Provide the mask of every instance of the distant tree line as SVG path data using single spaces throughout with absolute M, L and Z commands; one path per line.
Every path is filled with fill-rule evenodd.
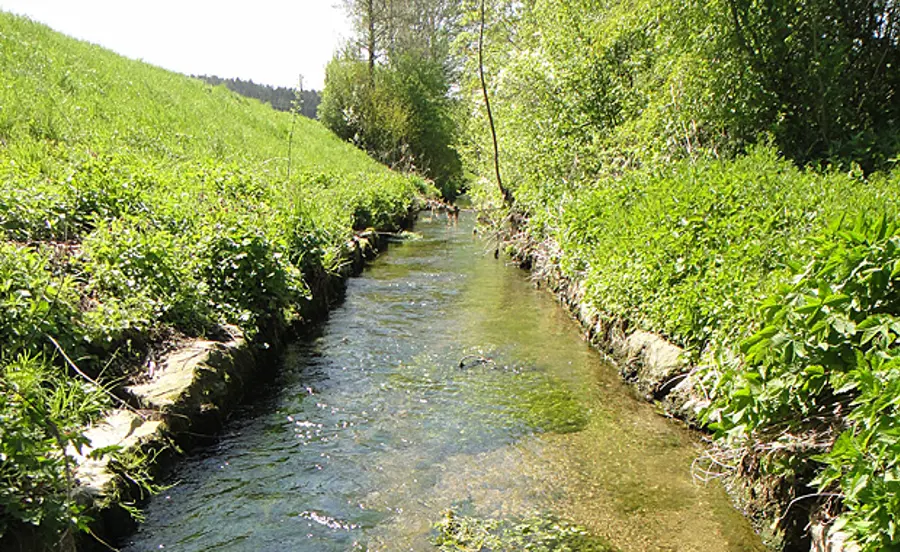
M 299 113 L 311 119 L 316 119 L 318 107 L 321 101 L 319 92 L 315 90 L 306 90 L 300 91 L 293 88 L 283 87 L 276 87 L 255 83 L 251 80 L 246 81 L 238 78 L 231 78 L 225 79 L 215 76 L 200 75 L 195 77 L 215 86 L 224 84 L 230 90 L 243 96 L 257 99 L 269 104 L 275 109 L 281 111 L 291 111 L 292 103 L 297 99 L 302 100 Z

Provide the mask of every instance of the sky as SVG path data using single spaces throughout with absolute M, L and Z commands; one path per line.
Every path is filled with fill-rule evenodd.
M 325 66 L 341 43 L 350 35 L 350 25 L 339 0 L 83 0 L 0 0 L 0 9 L 28 16 L 70 36 L 101 45 L 123 55 L 185 74 L 216 75 L 225 78 L 235 77 L 275 86 L 296 86 L 302 73 L 306 90 L 323 88 Z

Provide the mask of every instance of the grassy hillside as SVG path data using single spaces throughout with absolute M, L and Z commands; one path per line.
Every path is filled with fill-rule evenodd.
M 27 19 L 0 13 L 0 389 L 0 537 L 16 524 L 34 524 L 49 536 L 72 531 L 85 521 L 68 491 L 66 461 L 60 451 L 81 439 L 77 429 L 103 410 L 110 400 L 74 368 L 110 386 L 124 379 L 153 343 L 179 335 L 203 335 L 226 323 L 237 324 L 251 337 L 261 328 L 287 324 L 297 317 L 296 304 L 309 293 L 309 274 L 335 268 L 340 248 L 355 228 L 395 228 L 425 183 L 388 171 L 311 120 L 275 111 L 261 103 L 64 36 Z

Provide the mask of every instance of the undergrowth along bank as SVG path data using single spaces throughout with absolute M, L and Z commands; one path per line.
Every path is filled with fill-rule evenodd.
M 640 170 L 548 194 L 548 186 L 518 188 L 515 207 L 518 255 L 545 256 L 538 265 L 558 267 L 564 277 L 581 285 L 586 306 L 599 313 L 607 327 L 624 324 L 656 333 L 683 348 L 693 368 L 694 395 L 703 398 L 703 421 L 715 434 L 708 468 L 722 476 L 768 481 L 767 496 L 744 497 L 749 514 L 768 517 L 763 523 L 776 525 L 769 544 L 788 547 L 808 539 L 801 529 L 811 521 L 823 524 L 833 537 L 841 532 L 867 550 L 883 550 L 897 542 L 897 476 L 900 442 L 894 429 L 900 421 L 897 403 L 900 296 L 900 173 L 862 174 L 800 169 L 762 146 L 731 161 L 676 162 L 659 169 Z M 790 518 L 802 533 L 784 533 Z
M 515 234 L 515 245 L 574 285 L 587 311 L 600 312 L 606 326 L 651 331 L 684 348 L 695 369 L 686 377 L 705 406 L 705 421 L 716 436 L 708 470 L 748 490 L 745 504 L 764 530 L 775 527 L 771 544 L 789 549 L 810 548 L 808 526 L 836 546 L 843 538 L 868 551 L 891 549 L 900 539 L 896 481 L 900 450 L 896 429 L 897 279 L 897 227 L 900 186 L 897 103 L 900 49 L 897 7 L 889 2 L 705 0 L 677 3 L 652 0 L 490 1 L 469 4 L 469 21 L 479 21 L 474 4 L 486 8 L 484 46 L 471 24 L 457 42 L 468 63 L 461 89 L 469 107 L 459 122 L 465 137 L 459 149 L 496 224 Z M 515 199 L 510 207 L 495 193 L 494 150 L 482 94 L 490 95 L 503 179 Z M 486 91 L 476 76 L 480 67 L 486 71 Z
M 311 120 L 275 111 L 261 103 L 63 36 L 29 19 L 0 13 L 0 297 L 0 328 L 0 538 L 24 527 L 33 527 L 51 543 L 86 527 L 86 518 L 73 489 L 71 459 L 62 451 L 83 444 L 81 428 L 116 402 L 116 386 L 152 364 L 157 345 L 190 336 L 216 335 L 222 324 L 237 324 L 248 337 L 263 341 L 262 329 L 290 325 L 298 318 L 297 305 L 311 294 L 311 276 L 340 268 L 341 249 L 355 229 L 396 230 L 417 196 L 434 191 L 425 181 L 388 171 Z

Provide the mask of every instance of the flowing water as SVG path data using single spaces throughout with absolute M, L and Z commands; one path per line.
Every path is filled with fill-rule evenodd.
M 535 289 L 524 272 L 495 259 L 473 235 L 471 217 L 464 214 L 458 226 L 422 215 L 416 228 L 423 238 L 394 244 L 360 277 L 350 281 L 345 301 L 314 337 L 291 347 L 276 378 L 228 424 L 218 444 L 188 457 L 174 475 L 174 486 L 154 499 L 146 511 L 146 522 L 124 548 L 128 551 L 261 551 L 432 550 L 433 524 L 449 509 L 469 515 L 504 519 L 551 515 L 581 526 L 621 551 L 746 551 L 764 548 L 718 486 L 694 483 L 689 468 L 698 451 L 695 437 L 632 396 L 612 366 L 582 340 L 578 327 L 548 293 Z

